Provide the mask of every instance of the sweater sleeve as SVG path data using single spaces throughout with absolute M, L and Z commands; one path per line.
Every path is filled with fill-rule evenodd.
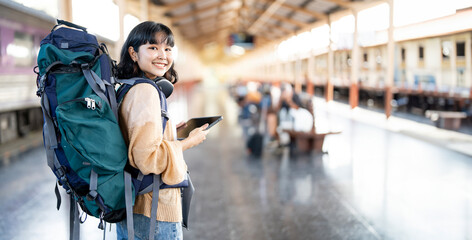
M 137 168 L 145 175 L 152 173 L 161 175 L 163 182 L 169 185 L 180 183 L 184 178 L 187 168 L 183 155 L 182 144 L 178 141 L 173 141 L 173 133 L 170 122 L 167 123 L 164 135 L 162 131 L 162 121 L 159 95 L 155 88 L 149 84 L 136 84 L 125 96 L 120 107 L 120 123 L 124 137 L 128 144 L 128 157 L 131 165 Z

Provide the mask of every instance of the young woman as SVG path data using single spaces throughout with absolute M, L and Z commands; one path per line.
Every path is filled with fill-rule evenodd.
M 158 93 L 152 85 L 143 82 L 131 88 L 122 101 L 119 111 L 119 118 L 121 130 L 129 147 L 128 154 L 130 163 L 133 167 L 137 168 L 144 174 L 161 174 L 163 182 L 169 185 L 173 185 L 182 182 L 188 168 L 183 158 L 183 151 L 199 144 L 204 141 L 208 132 L 204 130 L 207 126 L 205 125 L 192 131 L 188 138 L 177 142 L 176 129 L 170 118 L 163 134 L 160 101 Z M 174 46 L 174 36 L 170 29 L 163 24 L 147 21 L 136 26 L 130 33 L 121 50 L 121 61 L 118 66 L 118 78 L 123 79 L 137 77 L 145 77 L 154 81 L 159 77 L 164 77 L 175 84 L 179 78 L 173 67 L 172 47 Z M 168 188 L 159 191 L 159 203 L 157 213 L 157 222 L 155 232 L 155 239 L 182 239 L 182 209 L 180 188 Z M 149 234 L 149 227 L 151 212 L 152 193 L 137 196 L 134 208 L 134 221 L 135 239 L 147 239 Z M 127 239 L 126 219 L 117 224 L 117 239 Z

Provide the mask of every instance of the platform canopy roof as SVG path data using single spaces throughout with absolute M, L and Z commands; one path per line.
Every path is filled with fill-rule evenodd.
M 177 29 L 185 39 L 199 46 L 203 46 L 210 43 L 227 44 L 230 34 L 241 34 L 238 36 L 253 36 L 256 48 L 271 42 L 282 40 L 302 31 L 311 29 L 317 23 L 328 23 L 328 17 L 335 13 L 352 9 L 361 9 L 384 2 L 386 0 L 197 0 L 149 0 L 149 4 L 165 8 L 165 14 L 171 21 L 173 29 Z M 139 5 L 140 0 L 128 0 Z
M 389 1 L 387 0 L 125 0 L 129 11 L 139 15 L 143 2 L 147 2 L 151 10 L 149 14 L 150 20 L 159 21 L 155 18 L 157 14 L 152 12 L 153 9 L 163 10 L 165 18 L 170 19 L 172 31 L 178 31 L 183 38 L 199 49 L 218 46 L 220 53 L 222 48 L 231 45 L 229 36 L 239 36 L 238 40 L 253 42 L 251 50 L 257 49 L 268 44 L 280 42 L 302 32 L 311 30 L 315 26 L 328 23 L 330 17 L 344 13 L 351 14 L 352 10 L 359 11 Z

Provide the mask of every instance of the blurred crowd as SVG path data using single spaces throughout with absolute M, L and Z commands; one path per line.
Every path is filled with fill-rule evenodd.
M 275 83 L 247 81 L 237 81 L 230 89 L 231 96 L 235 99 L 240 109 L 239 116 L 239 123 L 243 130 L 243 134 L 249 154 L 260 155 L 265 146 L 278 147 L 289 146 L 296 147 L 290 139 L 288 132 L 314 132 L 314 116 L 312 99 L 310 95 L 302 91 L 296 92 L 290 83 Z

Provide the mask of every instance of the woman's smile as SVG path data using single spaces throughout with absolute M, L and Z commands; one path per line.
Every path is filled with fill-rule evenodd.
M 163 62 L 153 62 L 152 64 L 161 69 L 165 69 L 167 65 L 167 63 Z

